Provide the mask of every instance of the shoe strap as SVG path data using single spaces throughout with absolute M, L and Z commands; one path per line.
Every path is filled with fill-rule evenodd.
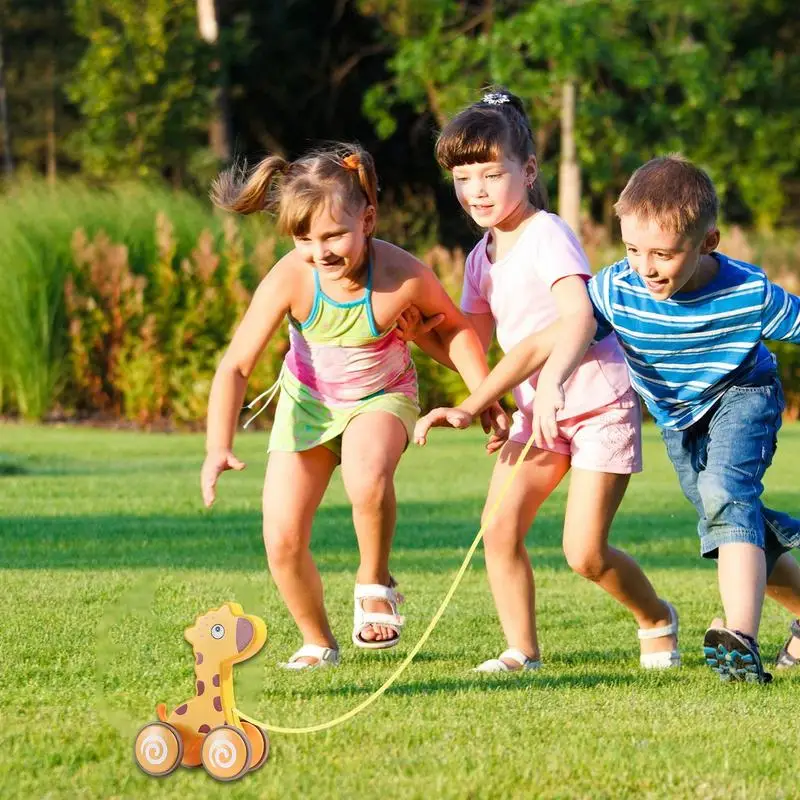
M 671 603 L 667 602 L 671 622 L 664 626 L 648 629 L 639 629 L 637 633 L 639 640 L 646 640 L 673 635 L 677 635 L 678 631 L 678 621 L 677 614 Z
M 300 648 L 290 657 L 288 664 L 296 663 L 300 658 L 307 657 L 315 658 L 321 662 L 338 663 L 338 651 L 330 648 L 311 643 L 307 643 Z
M 359 584 L 355 584 L 354 596 L 355 600 L 370 599 L 374 599 L 385 600 L 394 604 L 398 604 L 404 602 L 404 597 L 392 587 L 379 584 Z
M 760 649 L 757 641 L 751 636 L 737 629 L 734 629 L 733 632 L 734 633 L 748 644 L 753 651 L 760 657 Z
M 524 652 L 516 648 L 510 648 L 501 653 L 497 660 L 508 659 L 512 660 L 518 663 L 523 667 L 527 666 L 528 664 L 535 663 Z

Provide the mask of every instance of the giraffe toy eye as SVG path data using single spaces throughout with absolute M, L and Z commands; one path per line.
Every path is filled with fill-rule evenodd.
M 211 629 L 211 634 L 214 639 L 219 639 L 223 638 L 225 634 L 225 630 L 223 626 L 219 624 L 215 624 Z

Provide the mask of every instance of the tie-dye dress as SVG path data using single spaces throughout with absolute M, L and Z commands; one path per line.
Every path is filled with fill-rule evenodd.
M 314 270 L 315 292 L 312 309 L 307 320 L 301 323 L 290 317 L 289 335 L 290 347 L 285 359 L 280 378 L 281 389 L 269 443 L 269 451 L 299 452 L 324 444 L 337 455 L 341 455 L 341 436 L 351 420 L 358 415 L 374 411 L 385 411 L 399 418 L 405 427 L 410 441 L 419 411 L 416 372 L 407 344 L 400 338 L 394 326 L 382 333 L 377 330 L 372 310 L 372 267 L 370 263 L 365 294 L 361 299 L 343 303 L 332 300 L 321 289 L 318 272 Z

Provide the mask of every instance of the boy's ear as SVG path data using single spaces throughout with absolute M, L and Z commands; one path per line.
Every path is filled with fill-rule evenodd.
M 718 247 L 720 240 L 720 234 L 719 229 L 715 228 L 706 233 L 701 246 L 701 254 L 707 254 L 713 251 Z

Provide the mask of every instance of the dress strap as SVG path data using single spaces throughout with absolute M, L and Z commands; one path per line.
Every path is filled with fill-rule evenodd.
M 371 334 L 376 337 L 380 336 L 373 314 L 372 303 L 372 294 L 373 272 L 372 259 L 370 255 L 368 259 L 368 272 L 367 283 L 363 300 L 366 311 Z
M 285 362 L 284 362 L 275 382 L 265 391 L 257 397 L 246 406 L 247 409 L 252 409 L 262 398 L 266 398 L 261 406 L 256 413 L 247 420 L 243 425 L 243 429 L 246 429 L 250 423 L 254 421 L 262 412 L 268 408 L 274 398 L 278 393 L 281 387 L 281 380 L 283 375 Z

